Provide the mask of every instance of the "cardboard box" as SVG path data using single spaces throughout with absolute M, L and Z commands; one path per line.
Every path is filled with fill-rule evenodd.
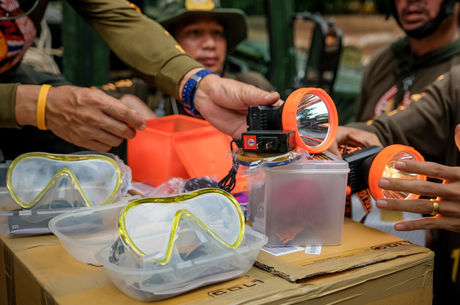
M 387 304 L 431 304 L 432 293 L 433 254 L 429 249 L 408 243 L 398 238 L 350 221 L 345 221 L 342 246 L 323 246 L 321 255 L 307 255 L 303 251 L 281 256 L 274 256 L 264 252 L 260 253 L 257 264 L 270 272 L 254 267 L 244 276 L 228 281 L 201 288 L 183 295 L 156 303 L 161 304 L 331 304 L 370 304 L 374 305 Z M 44 236 L 15 239 L 0 238 L 0 304 L 29 305 L 48 305 L 59 304 L 63 305 L 146 304 L 128 297 L 118 290 L 112 283 L 101 266 L 87 265 L 76 260 L 66 253 L 54 236 Z
M 380 262 L 391 260 L 398 257 L 411 255 L 429 251 L 428 249 L 411 243 L 400 238 L 360 224 L 345 218 L 343 229 L 343 241 L 341 245 L 337 246 L 322 246 L 321 255 L 306 254 L 302 251 L 292 253 L 280 256 L 275 256 L 262 251 L 257 258 L 256 266 L 280 276 L 290 281 L 294 282 L 310 278 L 317 275 L 329 274 L 360 267 Z

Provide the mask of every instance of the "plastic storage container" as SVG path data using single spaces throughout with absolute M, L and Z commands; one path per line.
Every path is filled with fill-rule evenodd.
M 249 184 L 248 219 L 254 229 L 267 235 L 269 239 L 266 245 L 270 247 L 281 246 L 336 245 L 341 243 L 344 216 L 347 176 L 349 170 L 348 165 L 345 161 L 339 160 L 330 154 L 321 154 L 307 159 L 303 158 L 286 165 L 271 167 L 260 166 L 248 175 Z
M 91 208 L 86 208 L 69 212 L 65 214 L 57 216 L 49 222 L 49 227 L 52 233 L 58 237 L 63 248 L 72 256 L 82 262 L 87 263 L 98 264 L 95 256 L 97 252 L 104 248 L 112 245 L 119 238 L 117 226 L 119 213 L 127 204 L 114 204 Z
M 143 301 L 155 301 L 174 296 L 204 285 L 234 278 L 247 272 L 253 264 L 260 249 L 267 241 L 267 237 L 247 227 L 242 243 L 237 249 L 226 248 L 221 251 L 216 251 L 211 255 L 201 256 L 202 251 L 196 251 L 196 255 L 187 257 L 178 256 L 173 260 L 164 265 L 142 260 L 132 260 L 130 255 L 125 259 L 114 260 L 112 248 L 119 236 L 118 229 L 118 217 L 123 205 L 111 205 L 76 211 L 60 215 L 50 221 L 50 229 L 59 239 L 61 243 L 68 253 L 77 259 L 85 263 L 102 264 L 116 286 L 127 295 Z M 198 234 L 201 239 L 206 239 L 204 235 Z M 195 235 L 194 231 L 188 233 Z
M 0 163 L 0 187 L 6 187 L 6 179 L 7 173 L 9 166 L 11 163 L 11 161 L 8 161 L 4 163 Z
M 29 236 L 47 234 L 51 233 L 49 226 L 50 221 L 54 218 L 62 214 L 87 209 L 92 209 L 92 207 L 59 208 L 47 209 L 21 209 L 14 201 L 6 188 L 0 188 L 0 236 L 13 237 Z M 112 208 L 112 205 L 116 207 L 122 207 L 128 204 L 128 197 L 121 197 L 123 198 L 118 198 L 116 203 L 110 204 L 103 207 Z
M 199 287 L 237 277 L 245 273 L 251 268 L 255 261 L 260 248 L 265 244 L 267 240 L 266 236 L 247 228 L 242 242 L 239 247 L 235 249 L 231 249 L 209 256 L 178 262 L 174 264 L 170 263 L 164 266 L 154 265 L 149 268 L 149 264 L 132 266 L 117 265 L 110 260 L 110 248 L 106 248 L 96 254 L 97 261 L 104 266 L 110 277 L 116 286 L 122 291 L 129 296 L 144 301 L 156 301 L 174 296 Z
M 182 115 L 173 115 L 147 121 L 147 128 L 137 132 L 136 137 L 128 141 L 128 164 L 132 170 L 134 180 L 157 186 L 173 177 L 190 178 L 209 176 L 215 176 L 219 179 L 225 176 L 231 168 L 232 163 L 230 151 L 231 138 L 213 127 L 206 121 Z

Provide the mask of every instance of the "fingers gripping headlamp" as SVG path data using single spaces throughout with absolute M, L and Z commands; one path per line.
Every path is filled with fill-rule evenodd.
M 242 134 L 242 147 L 244 151 L 258 153 L 285 153 L 290 151 L 297 147 L 306 150 L 310 153 L 319 153 L 327 150 L 334 140 L 338 127 L 338 118 L 336 108 L 331 98 L 324 90 L 317 88 L 302 88 L 293 92 L 282 106 L 250 106 L 247 117 L 248 131 Z
M 368 188 L 372 196 L 376 200 L 382 198 L 405 199 L 417 199 L 419 195 L 405 192 L 388 190 L 383 190 L 378 186 L 378 182 L 382 177 L 397 178 L 416 180 L 426 180 L 425 176 L 400 171 L 395 168 L 396 161 L 403 160 L 411 160 L 424 161 L 423 156 L 413 148 L 405 145 L 391 145 L 383 148 L 376 146 L 371 146 L 349 152 L 343 152 L 343 159 L 349 163 L 350 171 L 348 177 L 348 183 L 351 193 L 356 193 Z

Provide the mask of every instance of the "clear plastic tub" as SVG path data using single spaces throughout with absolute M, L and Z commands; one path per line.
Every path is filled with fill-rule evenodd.
M 52 233 L 49 226 L 50 221 L 54 218 L 65 213 L 71 213 L 75 211 L 79 211 L 85 209 L 93 209 L 90 207 L 74 207 L 56 208 L 56 204 L 51 208 L 22 209 L 15 203 L 7 189 L 0 187 L 0 236 L 10 237 L 8 238 L 27 236 L 39 235 Z M 122 197 L 118 199 L 116 204 L 111 204 L 104 206 L 112 210 L 112 206 L 121 207 L 126 206 L 128 199 L 127 197 Z M 70 230 L 73 228 L 68 228 L 66 229 Z
M 6 187 L 6 177 L 9 166 L 11 163 L 11 161 L 8 161 L 4 163 L 0 163 L 0 187 Z M 0 156 L 1 158 L 1 154 Z
M 53 218 L 49 223 L 49 227 L 52 233 L 58 237 L 62 246 L 72 256 L 81 262 L 94 264 L 98 263 L 95 257 L 96 253 L 102 249 L 113 244 L 119 237 L 117 224 L 120 211 L 127 205 L 123 203 L 83 209 L 66 213 Z
M 19 207 L 12 198 L 6 187 L 0 187 L 0 236 L 4 236 L 10 238 L 15 237 L 46 234 L 50 233 L 48 226 L 48 222 L 54 217 L 68 210 L 66 209 L 44 210 L 26 210 Z
M 183 221 L 176 239 L 171 259 L 166 265 L 162 265 L 146 257 L 138 257 L 129 251 L 116 252 L 119 239 L 118 222 L 118 217 L 124 205 L 110 205 L 75 211 L 60 215 L 50 221 L 50 229 L 56 235 L 67 252 L 75 258 L 83 262 L 103 265 L 116 286 L 127 295 L 143 301 L 154 301 L 174 296 L 204 285 L 230 279 L 245 273 L 254 263 L 259 250 L 267 241 L 267 237 L 247 227 L 243 240 L 239 247 L 235 249 L 224 246 L 198 227 L 194 221 L 187 222 L 187 218 Z M 193 249 L 187 248 L 190 244 L 195 245 Z M 163 236 L 159 236 L 158 240 L 164 240 Z
M 267 246 L 271 247 L 284 246 L 329 245 L 341 244 L 344 216 L 347 175 L 349 171 L 347 162 L 337 159 L 332 154 L 322 154 L 314 159 L 303 158 L 286 165 L 271 167 L 260 167 L 250 170 L 248 177 L 249 191 L 248 210 L 248 219 L 254 229 L 267 235 L 269 239 Z
M 164 266 L 156 264 L 136 264 L 128 266 L 112 262 L 111 257 L 111 247 L 107 247 L 96 254 L 97 261 L 104 266 L 110 277 L 116 286 L 127 295 L 133 298 L 144 301 L 156 301 L 174 296 L 199 287 L 237 277 L 247 272 L 254 263 L 260 249 L 267 241 L 267 237 L 246 227 L 246 232 L 243 241 L 239 247 L 235 249 L 228 249 L 203 257 L 199 256 L 195 259 L 171 262 Z

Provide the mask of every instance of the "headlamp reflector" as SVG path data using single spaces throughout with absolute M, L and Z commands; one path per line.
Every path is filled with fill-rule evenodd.
M 338 129 L 338 118 L 336 108 L 331 98 L 324 90 L 317 88 L 302 88 L 293 92 L 286 100 L 282 114 L 282 125 L 284 131 L 295 131 L 296 146 L 306 150 L 310 153 L 321 153 L 328 149 L 334 140 Z

